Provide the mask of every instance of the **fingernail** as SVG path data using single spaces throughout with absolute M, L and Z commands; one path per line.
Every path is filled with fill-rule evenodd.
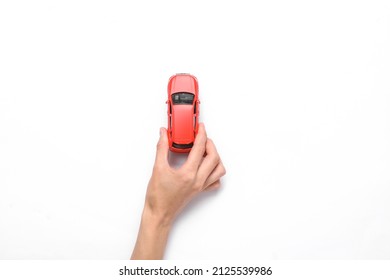
M 162 133 L 162 128 L 160 128 L 159 133 L 159 134 L 161 138 L 163 131 Z

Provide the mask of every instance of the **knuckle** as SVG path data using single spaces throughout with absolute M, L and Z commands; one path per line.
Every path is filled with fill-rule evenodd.
M 211 149 L 216 150 L 216 148 L 214 142 L 211 138 L 207 138 L 207 140 L 208 144 Z
M 192 172 L 185 172 L 181 177 L 183 184 L 187 184 L 186 185 L 193 183 L 194 179 L 194 174 L 193 176 Z
M 153 167 L 153 172 L 157 173 L 161 173 L 163 170 L 163 168 L 161 164 L 157 163 L 155 163 L 155 165 Z
M 226 169 L 222 163 L 221 164 L 221 177 L 225 175 L 226 173 Z
M 225 175 L 226 175 L 226 170 L 223 166 L 221 172 L 221 177 Z
M 193 189 L 196 191 L 201 191 L 203 188 L 203 184 L 200 182 L 198 181 L 193 184 Z
M 220 161 L 220 158 L 218 154 L 216 153 L 211 155 L 211 159 L 213 163 L 213 164 L 217 165 Z

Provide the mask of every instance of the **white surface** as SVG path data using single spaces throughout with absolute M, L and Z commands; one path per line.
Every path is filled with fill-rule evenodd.
M 215 142 L 228 170 L 220 191 L 202 196 L 189 206 L 174 226 L 165 257 L 173 259 L 244 259 L 259 258 L 282 259 L 353 259 L 390 258 L 390 65 L 390 5 L 388 1 L 292 1 L 64 1 L 2 1 L 0 5 L 0 259 L 125 259 L 129 257 L 136 237 L 146 187 L 152 168 L 159 127 L 166 124 L 166 86 L 170 75 L 179 72 L 189 72 L 197 76 L 200 84 L 201 115 L 209 135 Z

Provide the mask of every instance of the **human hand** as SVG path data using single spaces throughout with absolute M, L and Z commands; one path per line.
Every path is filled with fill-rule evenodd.
M 220 185 L 220 179 L 226 172 L 215 146 L 211 139 L 207 138 L 206 132 L 203 124 L 201 123 L 193 146 L 185 163 L 180 168 L 175 169 L 170 166 L 168 160 L 169 146 L 166 128 L 160 128 L 160 138 L 158 142 L 155 162 L 152 175 L 148 185 L 145 201 L 144 209 L 137 241 L 131 259 L 162 259 L 170 229 L 174 220 L 181 211 L 195 196 L 204 191 L 217 189 Z
M 166 129 L 160 128 L 160 138 L 158 143 L 155 163 L 152 176 L 149 183 L 146 196 L 145 207 L 157 217 L 165 224 L 170 225 L 174 219 L 187 204 L 190 201 L 198 194 L 206 190 L 212 190 L 217 189 L 220 185 L 220 179 L 225 173 L 225 169 L 220 159 L 220 157 L 212 140 L 207 138 L 204 125 L 200 124 L 196 139 L 186 162 L 178 169 L 173 169 L 168 162 L 168 141 Z

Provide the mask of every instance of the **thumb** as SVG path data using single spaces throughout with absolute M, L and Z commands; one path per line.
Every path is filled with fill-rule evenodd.
M 160 136 L 159 140 L 157 144 L 156 159 L 156 163 L 167 163 L 168 157 L 169 146 L 168 142 L 167 131 L 165 128 L 160 128 Z

